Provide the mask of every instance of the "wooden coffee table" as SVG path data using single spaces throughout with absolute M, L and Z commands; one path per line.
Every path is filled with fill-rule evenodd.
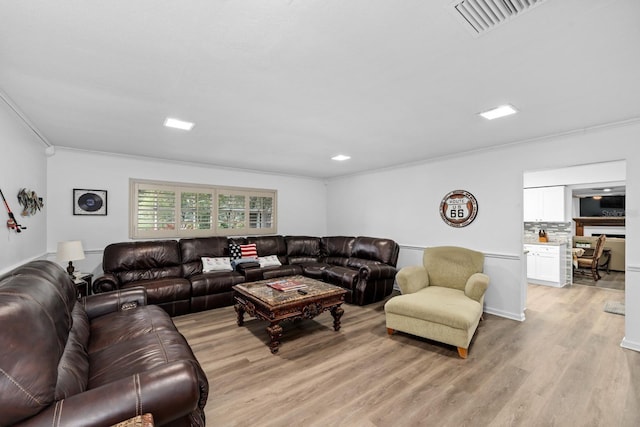
M 289 276 L 240 284 L 233 286 L 234 291 L 235 309 L 237 313 L 237 326 L 244 326 L 244 313 L 262 320 L 268 321 L 269 325 L 266 329 L 271 339 L 269 346 L 272 353 L 277 353 L 282 335 L 282 328 L 279 323 L 284 320 L 293 320 L 310 319 L 325 311 L 330 311 L 334 320 L 333 325 L 335 332 L 341 328 L 340 320 L 344 310 L 340 307 L 344 301 L 345 289 L 303 276 Z M 296 290 L 282 291 L 274 289 L 268 285 L 285 280 L 293 281 L 306 286 L 303 290 L 306 294 Z

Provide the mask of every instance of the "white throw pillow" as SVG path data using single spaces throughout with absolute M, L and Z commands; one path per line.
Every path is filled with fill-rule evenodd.
M 202 272 L 217 271 L 232 271 L 233 269 L 231 265 L 229 257 L 218 257 L 214 258 L 206 257 L 201 257 L 203 268 Z
M 278 255 L 270 255 L 272 256 L 258 257 L 258 261 L 260 265 L 260 267 L 273 266 L 278 266 L 282 265 L 277 256 Z

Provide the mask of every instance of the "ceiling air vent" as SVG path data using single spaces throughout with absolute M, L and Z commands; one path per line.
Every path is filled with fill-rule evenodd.
M 513 18 L 521 15 L 547 0 L 457 0 L 451 4 L 452 8 L 451 10 L 458 19 L 473 35 L 477 37 Z

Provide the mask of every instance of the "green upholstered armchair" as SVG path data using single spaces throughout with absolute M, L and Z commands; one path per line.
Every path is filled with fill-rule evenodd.
M 469 345 L 481 318 L 483 311 L 484 295 L 489 283 L 489 277 L 483 273 L 484 254 L 470 249 L 452 246 L 425 248 L 423 256 L 423 266 L 408 266 L 401 269 L 395 278 L 403 294 L 391 298 L 385 305 L 386 324 L 389 335 L 393 334 L 395 330 L 456 346 L 460 357 L 466 359 Z

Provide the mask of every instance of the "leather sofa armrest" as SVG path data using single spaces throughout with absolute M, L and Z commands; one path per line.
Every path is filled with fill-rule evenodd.
M 481 301 L 488 287 L 489 283 L 489 276 L 485 274 L 481 273 L 475 273 L 469 277 L 465 286 L 465 294 L 466 296 L 479 302 Z
M 429 286 L 429 279 L 427 271 L 423 266 L 406 266 L 399 270 L 396 276 L 396 281 L 401 290 L 402 294 L 407 294 L 416 292 Z
M 116 276 L 110 273 L 106 273 L 94 279 L 92 285 L 92 289 L 94 294 L 113 291 L 119 289 L 120 285 L 119 281 Z
M 244 276 L 247 282 L 251 282 L 258 281 L 263 279 L 262 269 L 260 268 L 260 264 L 257 262 L 243 262 L 236 265 L 236 270 Z
M 115 424 L 146 412 L 152 413 L 155 425 L 165 425 L 196 410 L 199 402 L 206 401 L 208 390 L 201 390 L 196 369 L 191 362 L 179 361 L 136 374 L 72 396 L 57 402 L 33 417 L 26 420 L 23 426 L 105 426 Z
M 396 275 L 397 271 L 395 268 L 386 264 L 371 264 L 369 265 L 364 265 L 360 267 L 360 273 L 361 277 L 367 280 L 375 280 L 379 279 L 392 278 Z
M 127 289 L 87 296 L 82 299 L 87 314 L 90 319 L 109 313 L 145 305 L 147 304 L 147 296 L 146 289 L 142 287 L 134 287 Z

